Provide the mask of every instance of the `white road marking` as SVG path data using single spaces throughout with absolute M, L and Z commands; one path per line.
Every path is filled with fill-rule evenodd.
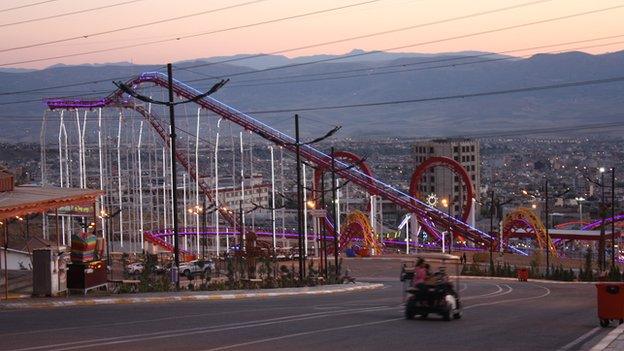
M 149 319 L 144 319 L 131 321 L 112 323 L 104 323 L 89 325 L 84 325 L 72 327 L 68 327 L 44 329 L 39 329 L 20 332 L 4 333 L 0 334 L 1 337 L 30 334 L 35 334 L 49 332 L 54 332 L 78 329 L 84 330 L 86 328 L 93 328 L 117 326 L 129 325 L 145 323 L 149 323 L 163 321 L 181 319 L 228 314 L 234 314 L 252 312 L 258 312 L 275 310 L 286 309 L 296 309 L 301 308 L 298 306 L 291 307 L 278 307 L 258 309 L 243 310 L 216 312 L 198 314 L 189 314 L 178 316 L 173 316 Z
M 579 337 L 571 342 L 557 350 L 559 351 L 563 351 L 568 350 L 572 348 L 578 344 L 582 342 L 602 329 L 603 328 L 597 327 L 596 327 L 584 334 Z
M 488 293 L 479 295 L 474 295 L 461 298 L 463 300 L 469 300 L 483 297 L 487 297 L 497 295 L 504 291 L 500 284 L 490 284 L 497 287 L 497 290 L 493 292 Z
M 374 322 L 349 325 L 315 330 L 290 334 L 274 337 L 262 339 L 241 343 L 217 347 L 205 350 L 203 351 L 216 351 L 229 349 L 233 348 L 253 345 L 257 344 L 290 338 L 324 332 L 328 332 L 345 329 L 391 322 L 405 319 L 403 318 L 395 318 L 386 320 Z M 538 296 L 523 298 L 511 299 L 473 305 L 463 309 L 466 309 L 483 306 L 492 305 L 503 303 L 535 299 L 542 298 L 549 295 L 552 292 L 548 288 L 537 285 L 535 285 L 546 290 L 546 292 Z M 496 297 L 508 294 L 512 292 L 513 288 L 507 284 L 503 284 L 508 290 L 502 293 L 503 288 L 501 286 L 497 285 L 499 289 L 493 293 L 485 294 L 485 296 L 492 296 L 497 293 Z
M 610 332 L 596 345 L 591 348 L 590 351 L 602 351 L 608 346 L 616 339 L 617 339 L 620 334 L 624 332 L 624 324 L 622 324 Z
M 213 351 L 224 350 L 239 347 L 247 346 L 262 343 L 279 340 L 291 338 L 301 336 L 313 334 L 347 329 L 368 326 L 375 325 L 397 321 L 405 319 L 403 318 L 394 318 L 379 321 L 364 323 L 355 324 L 329 328 L 320 329 L 309 331 L 290 334 L 283 335 L 281 336 L 262 339 L 241 343 L 222 346 L 205 350 L 203 351 Z
M 87 340 L 51 345 L 38 346 L 19 349 L 16 351 L 38 350 L 59 347 L 56 351 L 82 349 L 89 347 L 98 347 L 151 340 L 171 338 L 176 338 L 181 336 L 214 333 L 218 332 L 248 328 L 252 328 L 296 321 L 330 317 L 335 316 L 397 309 L 395 307 L 381 306 L 371 308 L 331 311 L 293 315 L 276 318 L 228 324 L 209 327 L 190 328 L 157 332 Z M 384 323 L 401 320 L 404 318 L 394 318 L 381 321 L 357 324 L 303 332 L 248 342 L 234 345 L 223 346 L 210 350 L 217 350 L 260 343 L 333 330 L 337 330 Z M 482 306 L 488 306 L 511 302 L 531 300 L 545 297 L 551 294 L 551 290 L 543 286 L 531 284 L 547 291 L 538 296 L 510 299 L 477 304 L 465 307 L 464 310 Z M 510 285 L 503 284 L 498 286 L 497 292 L 474 296 L 475 297 L 490 296 L 494 297 L 509 294 L 513 289 Z M 503 285 L 508 291 L 503 291 Z
M 489 306 L 503 303 L 530 300 L 543 298 L 551 294 L 551 290 L 543 286 L 532 284 L 533 285 L 541 288 L 547 291 L 545 293 L 538 296 L 522 298 L 510 299 L 490 302 L 477 304 L 468 306 L 463 308 L 465 310 L 481 306 Z
M 60 351 L 63 350 L 72 350 L 127 343 L 132 343 L 140 341 L 182 337 L 180 336 L 212 333 L 216 332 L 263 326 L 296 321 L 323 318 L 341 315 L 363 313 L 373 311 L 392 309 L 396 307 L 385 307 L 353 309 L 345 311 L 309 313 L 269 319 L 229 324 L 207 327 L 190 328 L 149 333 L 85 340 L 49 345 L 51 344 L 24 348 L 13 351 L 25 351 L 55 348 L 60 347 L 52 350 Z

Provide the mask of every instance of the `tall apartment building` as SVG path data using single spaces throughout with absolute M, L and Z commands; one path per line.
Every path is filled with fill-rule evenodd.
M 438 156 L 451 158 L 460 163 L 466 170 L 473 184 L 475 195 L 477 198 L 480 187 L 480 149 L 478 140 L 453 138 L 454 139 L 439 139 L 417 142 L 413 145 L 413 157 L 416 168 L 419 165 L 429 157 Z M 447 168 L 443 167 L 435 167 L 424 174 L 420 184 L 420 191 L 423 197 L 434 193 L 438 199 L 446 198 L 451 200 L 451 214 L 455 216 L 461 213 L 463 207 L 466 202 L 466 197 L 467 191 L 460 177 Z M 437 206 L 442 210 L 442 206 L 439 201 Z

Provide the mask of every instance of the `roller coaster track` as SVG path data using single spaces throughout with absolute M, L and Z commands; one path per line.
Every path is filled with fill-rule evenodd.
M 441 228 L 450 228 L 477 244 L 490 245 L 495 239 L 491 236 L 435 208 L 431 207 L 410 195 L 366 174 L 342 161 L 335 159 L 336 171 L 338 176 L 362 187 L 372 194 L 377 195 L 396 204 L 411 213 L 415 213 L 421 222 L 430 222 Z M 295 152 L 295 139 L 273 128 L 250 116 L 208 96 L 195 101 L 198 105 L 230 121 L 291 152 Z M 105 98 L 96 100 L 63 100 L 55 99 L 45 101 L 50 109 L 65 109 L 113 107 L 133 108 L 145 117 L 167 143 L 169 138 L 164 127 L 143 107 L 124 99 L 122 90 L 117 90 Z M 301 157 L 326 169 L 331 169 L 332 157 L 309 145 L 300 145 L 300 152 Z M 127 82 L 126 86 L 137 87 L 143 84 L 149 83 L 168 89 L 167 75 L 159 72 L 146 72 Z M 201 92 L 175 79 L 172 88 L 175 94 L 186 99 L 192 99 L 198 96 Z M 183 154 L 176 152 L 176 158 L 194 179 L 197 175 L 196 171 L 193 166 Z M 236 220 L 227 210 L 219 208 L 220 213 L 232 226 L 236 226 Z M 206 184 L 200 183 L 201 188 L 210 201 L 213 201 L 212 192 Z M 516 253 L 526 254 L 513 246 L 508 246 L 510 250 Z

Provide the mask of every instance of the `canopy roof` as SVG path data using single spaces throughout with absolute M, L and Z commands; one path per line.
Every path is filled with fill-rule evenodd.
M 5 192 L 0 193 L 0 220 L 11 217 L 43 212 L 51 211 L 64 206 L 90 204 L 95 202 L 96 198 L 105 193 L 100 190 L 72 188 L 41 187 L 31 186 L 16 186 L 13 191 Z

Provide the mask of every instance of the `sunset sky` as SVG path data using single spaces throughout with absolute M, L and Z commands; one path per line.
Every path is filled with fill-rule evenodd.
M 513 9 L 382 35 L 282 53 L 290 57 L 324 53 L 339 54 L 348 52 L 355 48 L 367 50 L 383 50 L 396 47 L 409 46 L 395 51 L 432 53 L 471 50 L 498 52 L 620 35 L 622 37 L 509 53 L 518 56 L 539 52 L 574 49 L 594 53 L 618 51 L 624 49 L 624 1 L 551 0 L 547 1 L 513 0 L 383 0 L 375 1 L 357 0 L 341 1 L 319 0 L 310 1 L 296 0 L 185 0 L 181 1 L 159 0 L 106 0 L 99 1 L 57 0 L 19 9 L 11 8 L 42 2 L 44 0 L 3 0 L 0 6 L 0 66 L 5 67 L 41 68 L 59 63 L 72 64 L 130 61 L 134 63 L 162 63 L 213 56 L 247 53 L 267 53 L 444 20 L 517 5 L 530 4 Z M 486 34 L 428 44 L 422 43 L 591 11 L 616 7 L 620 7 L 590 14 Z M 105 34 L 88 36 L 101 32 L 237 5 L 241 6 L 187 18 Z M 117 4 L 114 7 L 26 23 L 18 22 Z M 348 8 L 285 20 L 278 19 L 350 5 L 358 4 Z M 177 40 L 175 38 L 246 25 L 252 26 Z M 20 47 L 60 40 L 61 42 L 27 48 Z M 111 50 L 123 46 L 132 46 L 154 41 L 165 42 Z M 251 25 L 270 20 L 279 20 L 274 23 Z M 47 58 L 65 55 L 76 56 L 54 59 Z M 78 55 L 87 52 L 100 50 L 104 52 Z M 75 37 L 82 38 L 63 41 Z

